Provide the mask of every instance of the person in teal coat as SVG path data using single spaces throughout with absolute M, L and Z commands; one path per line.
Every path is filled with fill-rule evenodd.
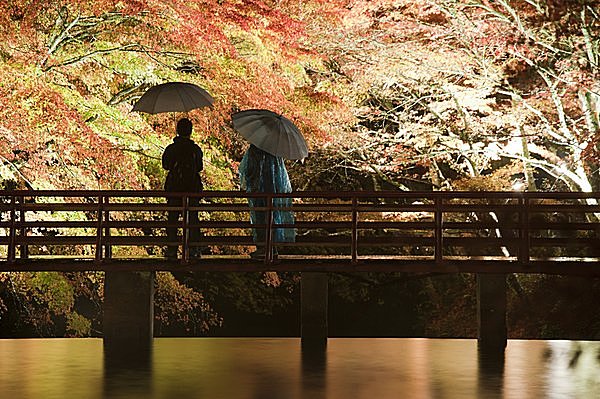
M 239 166 L 240 187 L 250 193 L 291 193 L 292 189 L 288 174 L 282 157 L 275 156 L 264 151 L 252 144 L 246 152 Z M 288 225 L 294 223 L 294 215 L 290 209 L 292 202 L 292 198 L 273 198 L 273 224 L 284 224 Z M 265 258 L 266 227 L 253 229 L 253 236 L 257 249 L 250 255 L 254 258 L 261 259 Z M 281 242 L 293 242 L 295 238 L 295 228 L 278 228 L 273 229 L 272 239 L 274 243 Z M 257 225 L 265 225 L 267 221 L 267 212 L 251 210 L 250 215 L 251 223 Z M 248 201 L 251 208 L 266 206 L 266 200 L 262 198 L 249 198 Z M 274 245 L 273 257 L 278 255 L 276 247 Z

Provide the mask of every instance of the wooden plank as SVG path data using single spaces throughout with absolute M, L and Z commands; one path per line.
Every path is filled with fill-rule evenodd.
M 414 204 L 416 205 L 408 204 L 388 204 L 378 205 L 374 204 L 370 205 L 358 204 L 357 209 L 360 213 L 381 212 L 409 213 L 432 213 L 436 210 L 433 204 L 429 205 L 425 204 Z
M 451 222 L 444 222 L 443 227 L 447 229 L 467 230 L 472 229 L 510 229 L 517 230 L 520 226 L 518 221 L 501 222 L 501 223 L 490 221 L 484 222 L 480 221 L 468 222 L 453 221 Z M 600 227 L 597 223 L 579 222 L 566 222 L 562 223 L 558 222 L 533 222 L 532 220 L 529 224 L 529 230 L 595 230 L 600 228 Z
M 15 241 L 15 245 L 79 245 L 96 244 L 96 236 L 62 236 L 59 235 L 55 236 L 17 236 Z
M 446 260 L 438 263 L 432 260 L 414 259 L 383 260 L 377 259 L 360 259 L 354 264 L 350 259 L 332 258 L 309 259 L 280 256 L 276 263 L 268 264 L 247 258 L 227 258 L 207 256 L 201 259 L 185 263 L 180 260 L 171 261 L 164 259 L 115 259 L 108 261 L 47 259 L 49 260 L 24 260 L 18 259 L 12 263 L 0 261 L 0 271 L 86 271 L 90 270 L 105 271 L 208 271 L 247 272 L 276 271 L 299 272 L 308 271 L 331 272 L 394 272 L 417 273 L 513 273 L 575 275 L 600 277 L 600 258 L 595 258 L 558 261 L 533 261 L 526 265 L 513 261 L 477 259 Z
M 557 213 L 587 213 L 600 212 L 600 205 L 566 204 L 532 204 L 530 213 L 546 213 L 550 212 Z
M 170 244 L 174 244 L 179 245 L 179 242 L 176 243 L 170 242 L 166 236 L 120 236 L 113 235 L 104 237 L 104 241 L 105 245 L 120 246 L 149 246 L 153 245 L 162 246 Z
M 598 223 L 580 222 L 535 222 L 531 221 L 529 224 L 529 230 L 553 230 L 562 231 L 566 230 L 570 231 L 577 230 L 593 230 L 600 231 L 600 226 Z
M 517 213 L 522 207 L 518 204 L 482 204 L 478 203 L 474 204 L 449 204 L 447 203 L 442 205 L 442 210 L 445 214 L 452 213 L 490 212 L 504 212 Z
M 16 222 L 16 228 L 94 228 L 98 225 L 96 220 L 80 221 L 50 220 L 40 220 L 36 221 Z M 357 225 L 358 229 L 384 229 L 431 230 L 434 226 L 433 222 L 411 222 L 363 221 L 359 221 Z M 181 226 L 181 222 L 169 223 L 165 220 L 112 220 L 103 222 L 103 227 L 126 229 L 159 228 L 165 228 L 171 226 Z M 301 220 L 289 225 L 281 224 L 274 224 L 273 228 L 335 229 L 349 229 L 353 226 L 351 221 L 301 221 Z M 204 229 L 229 229 L 266 228 L 266 225 L 253 224 L 249 221 L 226 220 L 224 221 L 201 221 L 197 224 L 189 224 L 190 227 L 198 227 Z M 0 227 L 10 227 L 10 222 L 0 222 Z M 470 227 L 469 222 L 460 227 Z
M 566 248 L 573 247 L 581 247 L 600 248 L 600 238 L 584 238 L 580 237 L 566 238 L 543 238 L 532 237 L 530 240 L 530 247 L 543 246 L 553 246 Z
M 30 203 L 18 204 L 17 207 L 18 210 L 23 210 L 27 212 L 43 211 L 50 212 L 92 212 L 98 210 L 98 204 L 93 204 L 69 202 L 62 203 Z
M 228 220 L 206 221 L 201 220 L 198 225 L 191 224 L 190 226 L 195 227 L 199 227 L 202 229 L 245 229 L 254 227 L 249 220 L 240 221 L 234 220 Z
M 165 212 L 170 211 L 181 210 L 182 206 L 171 206 L 166 203 L 113 203 L 103 204 L 103 210 L 113 212 Z
M 435 244 L 434 238 L 430 236 L 398 235 L 359 237 L 357 242 L 361 246 L 369 246 L 373 247 L 395 245 L 418 245 L 431 246 Z M 62 235 L 48 236 L 38 236 L 29 235 L 16 237 L 16 244 L 35 245 L 67 245 L 92 244 L 96 242 L 96 235 L 82 236 L 66 236 Z M 492 246 L 499 247 L 504 246 L 517 245 L 522 241 L 518 238 L 472 237 L 451 237 L 445 236 L 442 243 L 449 246 L 482 247 Z M 600 243 L 600 238 L 542 238 L 530 237 L 532 247 L 538 246 L 575 247 L 597 247 Z M 298 236 L 295 243 L 274 243 L 283 246 L 320 246 L 351 245 L 350 237 L 318 235 L 319 236 Z M 112 235 L 104 238 L 105 244 L 118 245 L 166 245 L 166 236 L 147 236 L 141 235 L 122 236 Z M 227 244 L 236 245 L 240 244 L 253 245 L 252 236 L 226 235 L 213 236 L 209 235 L 204 235 L 199 242 L 203 244 Z M 9 236 L 0 236 L 0 242 L 5 243 L 9 240 Z
M 16 222 L 15 224 L 17 228 L 23 228 L 27 229 L 36 228 L 45 228 L 49 229 L 62 228 L 95 228 L 97 225 L 97 220 L 81 221 L 53 220 L 54 221 L 44 220 L 40 220 L 38 221 L 34 221 Z
M 103 221 L 103 228 L 124 229 L 137 229 L 152 228 L 165 229 L 172 226 L 181 226 L 181 222 L 170 223 L 165 220 L 152 221 L 148 220 L 112 220 L 108 221 Z
M 428 230 L 432 231 L 435 227 L 434 221 L 358 221 L 357 226 L 358 229 L 390 229 L 423 230 Z
M 522 241 L 518 238 L 510 238 L 504 237 L 500 238 L 492 237 L 449 237 L 445 236 L 443 240 L 444 245 L 452 246 L 473 247 L 498 247 L 514 245 L 517 245 Z

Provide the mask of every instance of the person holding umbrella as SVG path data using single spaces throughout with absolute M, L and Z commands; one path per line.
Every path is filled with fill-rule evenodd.
M 168 172 L 164 187 L 165 191 L 172 192 L 199 192 L 203 190 L 203 185 L 201 180 L 200 173 L 203 169 L 203 153 L 201 149 L 191 138 L 193 126 L 190 120 L 185 117 L 178 121 L 176 129 L 177 135 L 164 151 L 162 157 L 162 165 Z M 169 243 L 177 241 L 177 227 L 172 226 L 167 228 L 167 235 Z M 168 211 L 168 224 L 176 224 L 181 212 L 177 210 Z M 200 237 L 200 227 L 192 227 L 190 231 L 190 242 L 198 242 Z M 167 205 L 175 207 L 182 207 L 182 200 L 178 197 L 167 197 Z M 177 258 L 177 246 L 170 245 L 167 249 L 165 256 L 170 259 Z M 189 211 L 189 223 L 197 226 L 199 222 L 198 211 Z M 190 197 L 188 206 L 193 207 L 199 206 L 199 197 Z M 194 246 L 190 251 L 190 257 L 200 257 L 200 250 Z
M 243 135 L 251 144 L 244 156 L 239 166 L 240 187 L 250 193 L 291 193 L 292 189 L 288 174 L 284 162 L 284 157 L 288 159 L 301 159 L 307 156 L 308 152 L 305 140 L 294 124 L 286 118 L 271 111 L 261 109 L 241 111 L 232 115 L 234 129 Z M 291 210 L 291 198 L 273 198 L 273 205 L 272 222 L 276 225 L 289 225 L 294 223 L 294 216 Z M 253 237 L 257 248 L 250 256 L 256 259 L 264 259 L 266 254 L 265 248 L 267 228 L 253 228 Z M 293 242 L 295 238 L 295 229 L 289 228 L 275 228 L 272 237 L 273 242 Z M 260 210 L 251 210 L 250 218 L 253 225 L 267 225 L 267 212 Z M 267 204 L 265 198 L 257 197 L 249 197 L 248 201 L 251 208 L 264 208 Z M 271 256 L 278 257 L 276 247 Z
M 292 189 L 288 174 L 282 157 L 277 157 L 262 150 L 251 143 L 240 164 L 239 172 L 241 187 L 251 193 L 291 193 Z M 291 198 L 274 198 L 273 224 L 294 224 L 294 214 L 288 210 L 276 210 L 278 208 L 291 206 Z M 253 231 L 253 238 L 257 248 L 250 256 L 256 259 L 264 259 L 266 251 L 265 252 L 266 229 L 256 228 Z M 294 229 L 286 228 L 275 228 L 273 235 L 273 242 L 292 242 L 296 239 Z M 267 221 L 266 212 L 251 210 L 251 223 L 257 225 L 265 225 Z M 251 208 L 260 208 L 267 206 L 265 198 L 247 198 Z M 276 247 L 273 251 L 273 258 L 278 256 Z
M 177 134 L 172 143 L 165 150 L 162 157 L 162 166 L 169 172 L 164 186 L 166 191 L 177 192 L 197 192 L 203 189 L 202 183 L 199 173 L 203 168 L 203 153 L 199 146 L 190 139 L 192 131 L 192 123 L 188 118 L 179 119 L 176 129 Z M 193 110 L 207 107 L 212 109 L 214 100 L 210 94 L 203 88 L 195 84 L 187 82 L 167 82 L 149 88 L 137 101 L 133 107 L 133 111 L 154 114 L 176 112 L 183 112 L 187 113 Z M 177 227 L 167 227 L 168 242 L 172 243 L 177 241 Z M 165 256 L 170 259 L 177 259 L 177 246 L 171 244 L 167 249 Z M 168 211 L 168 218 L 169 224 L 176 224 L 179 218 L 180 211 Z M 198 242 L 200 235 L 200 227 L 193 227 L 190 232 L 190 238 L 191 242 Z M 167 205 L 175 207 L 182 207 L 181 198 L 167 197 Z M 189 223 L 198 225 L 198 211 L 191 211 L 188 216 Z M 200 257 L 200 250 L 196 248 L 190 248 L 190 257 Z M 200 203 L 198 196 L 190 199 L 189 206 L 196 206 Z

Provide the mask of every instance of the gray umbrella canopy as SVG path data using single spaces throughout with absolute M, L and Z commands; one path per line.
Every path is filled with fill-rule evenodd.
M 251 143 L 270 154 L 288 159 L 302 159 L 308 156 L 308 150 L 306 142 L 303 136 L 295 125 L 288 119 L 271 111 L 262 109 L 249 109 L 232 114 L 233 127 L 237 131 Z
M 152 114 L 171 112 L 187 112 L 191 110 L 208 106 L 211 107 L 214 101 L 210 94 L 204 89 L 194 84 L 182 82 L 171 82 L 160 84 L 152 87 L 146 91 L 134 105 L 133 111 L 137 111 Z

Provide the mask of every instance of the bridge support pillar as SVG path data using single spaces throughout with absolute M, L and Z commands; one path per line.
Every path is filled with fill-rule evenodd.
M 105 273 L 103 317 L 103 339 L 105 355 L 120 356 L 127 356 L 131 354 L 137 357 L 150 356 L 153 338 L 154 298 L 154 272 L 140 272 L 112 271 Z
M 507 292 L 506 274 L 487 274 L 481 273 L 477 275 L 477 309 L 478 331 L 478 347 L 479 351 L 491 354 L 495 353 L 499 354 L 503 353 L 507 343 L 507 327 L 506 322 Z
M 328 328 L 328 277 L 327 273 L 317 272 L 301 272 L 301 340 L 303 348 L 323 348 L 327 346 Z

